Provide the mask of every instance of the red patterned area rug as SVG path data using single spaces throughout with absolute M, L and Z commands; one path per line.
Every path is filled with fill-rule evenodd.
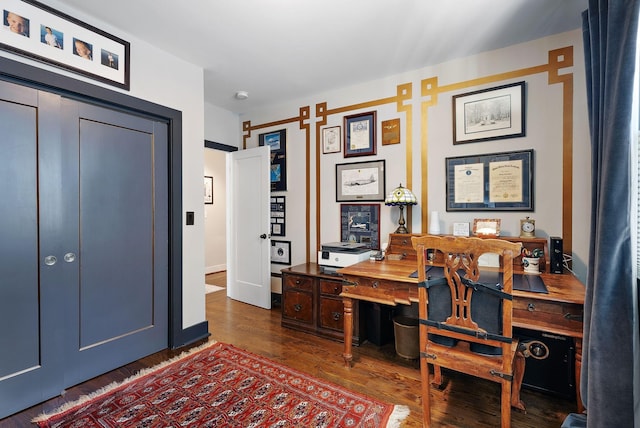
M 394 406 L 345 389 L 227 344 L 219 343 L 208 343 L 161 365 L 147 370 L 121 383 L 109 386 L 74 403 L 69 403 L 52 413 L 39 416 L 32 421 L 41 427 L 305 427 L 397 427 L 409 413 L 407 406 Z

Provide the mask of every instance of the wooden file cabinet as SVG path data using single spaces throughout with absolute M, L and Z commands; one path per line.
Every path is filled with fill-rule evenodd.
M 287 268 L 282 270 L 282 326 L 310 333 L 322 337 L 338 341 L 344 341 L 343 301 L 339 295 L 342 291 L 342 277 L 333 275 L 323 274 L 316 263 L 308 263 Z M 354 327 L 353 344 L 360 345 L 359 310 L 355 307 L 354 314 Z

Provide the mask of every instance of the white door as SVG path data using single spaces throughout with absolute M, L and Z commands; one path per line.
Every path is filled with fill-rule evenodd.
M 227 236 L 227 294 L 230 298 L 271 310 L 270 255 L 270 151 L 268 145 L 259 147 L 230 153 L 227 164 L 227 217 L 228 221 Z

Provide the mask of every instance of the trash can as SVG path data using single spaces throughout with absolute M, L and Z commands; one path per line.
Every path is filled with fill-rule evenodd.
M 393 319 L 394 326 L 395 346 L 397 355 L 406 359 L 417 359 L 419 356 L 419 324 L 418 319 L 401 316 L 398 316 Z

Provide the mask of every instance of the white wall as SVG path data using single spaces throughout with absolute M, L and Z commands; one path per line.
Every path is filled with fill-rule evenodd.
M 46 2 L 52 7 L 117 36 L 131 43 L 130 74 L 131 88 L 129 92 L 50 66 L 2 51 L 0 55 L 87 82 L 181 111 L 182 115 L 183 199 L 183 212 L 195 211 L 195 226 L 183 226 L 183 328 L 205 321 L 204 280 L 204 234 L 202 186 L 204 126 L 203 71 L 200 67 L 190 64 L 170 55 L 147 43 L 137 39 L 113 26 L 59 3 L 54 0 Z
M 204 175 L 213 177 L 213 204 L 205 204 L 204 208 L 205 222 L 205 273 L 212 273 L 226 270 L 226 243 L 227 245 L 226 232 L 227 227 L 226 216 L 227 197 L 226 188 L 226 161 L 228 154 L 223 151 L 206 148 L 204 150 Z
M 205 138 L 206 140 L 240 148 L 242 144 L 242 139 L 238 131 L 241 125 L 239 116 L 236 114 L 218 107 L 209 102 L 205 102 L 204 107 L 205 127 L 204 125 Z
M 437 104 L 428 110 L 428 210 L 439 211 L 442 233 L 451 233 L 453 222 L 473 222 L 473 218 L 501 218 L 502 235 L 518 236 L 520 219 L 529 216 L 536 220 L 537 237 L 562 236 L 562 84 L 549 85 L 547 72 L 441 94 Z M 491 75 L 548 64 L 548 51 L 573 45 L 574 66 L 561 72 L 573 72 L 573 247 L 574 269 L 581 280 L 585 282 L 589 243 L 590 171 L 589 140 L 582 40 L 581 30 L 575 30 L 534 41 L 445 63 L 358 85 L 339 89 L 292 102 L 277 104 L 242 115 L 241 121 L 250 120 L 253 125 L 271 122 L 296 115 L 301 106 L 311 106 L 312 144 L 310 177 L 315 180 L 315 104 L 327 101 L 327 109 L 337 108 L 394 96 L 399 84 L 412 83 L 413 127 L 412 189 L 419 199 L 419 205 L 413 207 L 411 231 L 415 233 L 426 232 L 421 230 L 421 210 L 426 205 L 420 199 L 422 182 L 421 171 L 422 118 L 420 85 L 423 79 L 437 77 L 440 87 Z M 486 211 L 466 212 L 447 212 L 445 201 L 445 157 L 523 150 L 535 150 L 535 210 L 531 212 Z M 526 137 L 453 145 L 451 96 L 522 80 L 526 81 Z M 394 103 L 359 110 L 363 112 L 377 110 L 378 142 L 377 155 L 345 159 L 341 153 L 320 155 L 320 237 L 321 243 L 340 240 L 339 203 L 335 202 L 335 164 L 386 159 L 386 192 L 401 183 L 406 184 L 406 135 L 402 135 L 402 144 L 384 146 L 380 144 L 380 121 L 400 117 L 402 133 L 407 119 L 404 113 L 398 113 Z M 299 222 L 305 211 L 291 211 L 289 206 L 304 210 L 304 192 L 299 192 L 305 176 L 304 151 L 296 148 L 304 141 L 297 124 L 288 129 L 287 165 L 290 184 L 295 186 L 283 194 L 287 196 L 287 239 L 294 241 L 292 264 L 304 261 L 304 225 Z M 382 242 L 397 226 L 398 209 L 381 205 L 380 233 Z M 343 125 L 343 116 L 360 112 L 350 111 L 343 114 L 328 116 L 327 126 Z M 312 228 L 316 229 L 315 207 L 311 207 Z M 315 201 L 315 182 L 312 182 L 312 201 Z M 311 230 L 311 238 L 315 239 L 315 230 Z

